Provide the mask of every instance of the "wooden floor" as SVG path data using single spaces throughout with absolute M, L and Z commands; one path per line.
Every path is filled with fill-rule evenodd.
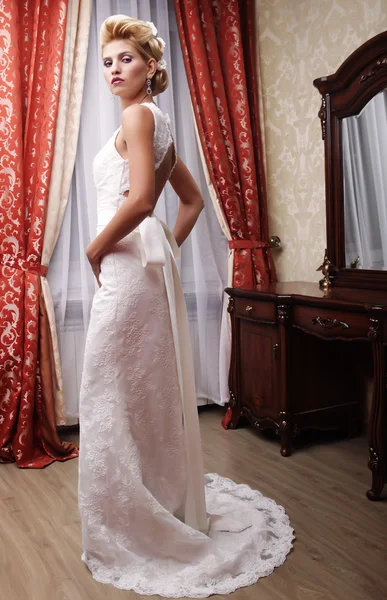
M 206 469 L 248 484 L 274 499 L 286 508 L 297 536 L 294 548 L 283 566 L 253 586 L 241 589 L 227 597 L 233 600 L 379 600 L 387 598 L 387 500 L 372 504 L 364 496 L 371 480 L 367 465 L 367 445 L 364 437 L 351 440 L 315 435 L 290 458 L 280 457 L 278 441 L 257 433 L 248 427 L 226 432 L 219 426 L 223 411 L 216 407 L 204 408 L 200 416 Z M 56 463 L 43 470 L 20 470 L 13 464 L 0 466 L 0 600 L 129 600 L 140 596 L 95 582 L 80 559 L 81 547 L 80 525 L 77 509 L 77 459 L 62 463 Z M 73 431 L 62 438 L 77 440 L 77 434 Z

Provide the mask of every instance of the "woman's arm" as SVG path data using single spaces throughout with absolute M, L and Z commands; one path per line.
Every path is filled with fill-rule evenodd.
M 153 212 L 155 201 L 154 131 L 154 118 L 152 112 L 148 108 L 138 105 L 133 105 L 124 110 L 122 116 L 122 130 L 127 148 L 127 155 L 130 171 L 130 190 L 128 196 L 111 220 L 103 230 L 89 245 L 86 253 L 98 280 L 100 258 L 112 248 L 115 244 L 132 231 L 149 215 Z
M 188 236 L 196 222 L 198 217 L 204 206 L 202 195 L 190 172 L 181 159 L 178 157 L 176 165 L 169 180 L 173 188 L 179 197 L 180 203 L 176 222 L 173 233 L 177 243 L 180 246 Z

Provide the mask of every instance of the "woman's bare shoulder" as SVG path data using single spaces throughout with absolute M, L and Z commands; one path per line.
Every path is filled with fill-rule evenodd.
M 148 131 L 153 134 L 154 126 L 154 118 L 151 110 L 141 104 L 134 104 L 125 108 L 122 113 L 121 123 L 124 130 L 129 133 L 143 132 L 143 133 Z

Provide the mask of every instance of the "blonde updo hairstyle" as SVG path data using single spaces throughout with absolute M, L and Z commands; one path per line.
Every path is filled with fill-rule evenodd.
M 153 35 L 151 27 L 144 21 L 122 15 L 115 15 L 106 19 L 102 25 L 100 32 L 101 53 L 106 45 L 111 42 L 118 39 L 129 41 L 140 55 L 147 61 L 152 58 L 158 62 L 163 56 L 163 46 L 159 39 Z M 155 71 L 151 84 L 153 95 L 161 94 L 168 86 L 168 75 L 166 69 Z

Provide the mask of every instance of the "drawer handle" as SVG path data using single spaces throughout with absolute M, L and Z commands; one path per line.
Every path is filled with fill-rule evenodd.
M 249 305 L 247 306 L 246 307 L 246 312 L 251 312 L 253 309 L 253 307 Z
M 317 324 L 326 329 L 331 329 L 336 327 L 340 327 L 343 329 L 349 329 L 350 327 L 346 322 L 337 320 L 337 319 L 324 318 L 324 317 L 317 316 L 317 317 L 312 319 L 312 324 L 315 325 Z

